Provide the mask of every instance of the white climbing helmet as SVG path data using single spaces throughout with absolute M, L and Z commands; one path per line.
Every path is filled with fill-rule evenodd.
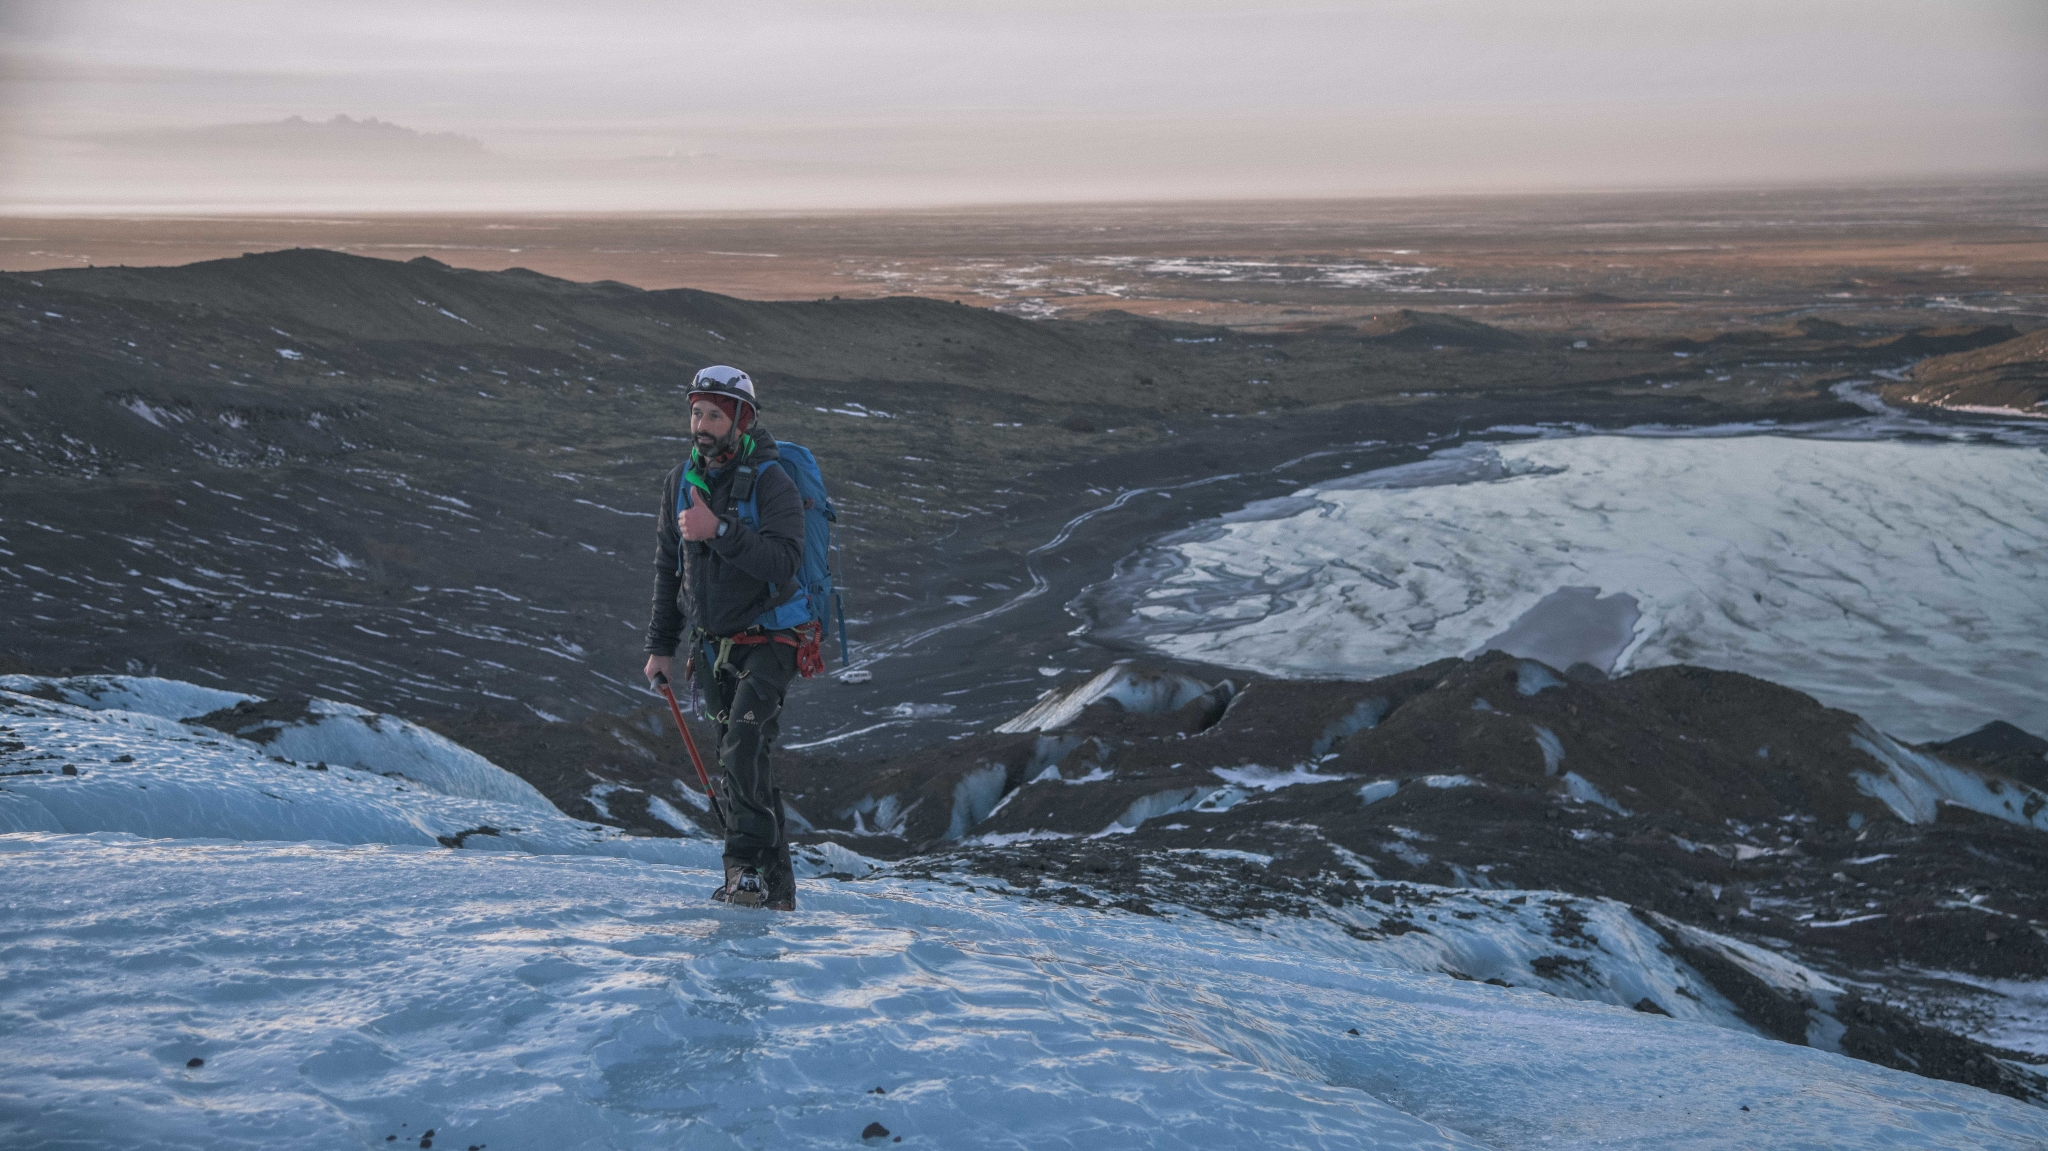
M 690 385 L 687 398 L 694 399 L 699 393 L 727 397 L 746 404 L 758 414 L 759 408 L 752 379 L 744 371 L 727 365 L 714 365 L 698 370 Z

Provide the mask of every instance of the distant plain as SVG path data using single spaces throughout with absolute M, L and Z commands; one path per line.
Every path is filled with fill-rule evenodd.
M 982 305 L 1025 316 L 1073 318 L 1113 308 L 1161 319 L 1264 329 L 1361 321 L 1391 306 L 1451 312 L 1513 329 L 1623 336 L 1761 325 L 1812 314 L 1851 324 L 1978 320 L 1993 314 L 2048 320 L 2048 183 L 1175 204 L 1064 205 L 883 212 L 632 215 L 426 215 L 0 218 L 0 272 L 116 265 L 173 265 L 301 246 L 393 259 L 427 256 L 456 267 L 491 271 L 519 267 L 575 281 L 614 280 L 651 290 L 686 287 L 763 301 L 915 295 Z

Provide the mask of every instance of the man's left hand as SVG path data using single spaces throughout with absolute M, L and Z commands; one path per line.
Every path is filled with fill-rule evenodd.
M 679 517 L 679 527 L 684 540 L 700 541 L 712 538 L 716 535 L 719 521 L 702 498 L 693 498 Z

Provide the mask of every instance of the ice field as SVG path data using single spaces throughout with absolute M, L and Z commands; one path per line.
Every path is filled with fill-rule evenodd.
M 840 1147 L 861 1144 L 915 1147 L 1706 1148 L 1790 1147 L 2023 1148 L 2048 1143 L 2048 1110 L 1750 1034 L 1620 906 L 1581 900 L 1598 943 L 1588 962 L 1612 998 L 1650 994 L 1692 1017 L 1666 1018 L 1540 990 L 1528 959 L 1555 949 L 1535 906 L 1510 906 L 1510 892 L 1457 893 L 1472 917 L 1368 948 L 1335 929 L 1085 910 L 1018 898 L 968 882 L 804 878 L 799 912 L 780 916 L 711 904 L 715 844 L 618 836 L 520 800 L 516 778 L 403 722 L 324 705 L 260 743 L 178 721 L 239 698 L 168 681 L 9 681 L 0 692 L 0 818 L 6 916 L 0 918 L 0 1145 L 29 1148 L 434 1146 L 443 1148 Z M 1824 979 L 1739 944 L 1730 959 L 1828 994 Z M 1446 962 L 1522 984 L 1506 990 L 1437 973 Z M 841 850 L 813 858 L 806 872 L 868 870 Z M 327 769 L 271 751 L 288 738 Z
M 2038 732 L 2048 725 L 2048 451 L 1993 444 L 1750 435 L 1677 439 L 1603 435 L 1472 445 L 1263 503 L 1168 539 L 1125 581 L 1128 617 L 1116 630 L 1168 655 L 1285 676 L 1366 678 L 1496 646 L 1562 667 L 1583 660 L 1610 672 L 1681 662 L 1743 672 L 1795 687 L 1910 741 L 1949 738 L 1998 718 Z
M 248 699 L 228 692 L 154 678 L 100 677 L 53 681 L 0 676 L 7 741 L 25 745 L 0 759 L 0 831 L 109 831 L 155 838 L 216 838 L 437 846 L 449 837 L 472 849 L 630 853 L 649 859 L 700 858 L 691 844 L 626 836 L 616 828 L 571 821 L 526 782 L 420 726 L 344 704 L 316 700 L 305 720 L 280 726 L 252 723 L 251 740 L 179 722 Z M 18 692 L 53 685 L 61 700 L 34 699 Z

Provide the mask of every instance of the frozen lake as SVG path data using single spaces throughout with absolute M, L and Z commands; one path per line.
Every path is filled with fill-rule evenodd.
M 1713 437 L 1585 436 L 1463 446 L 1258 504 L 1164 539 L 1124 564 L 1113 584 L 1090 593 L 1104 633 L 1176 657 L 1290 677 L 1366 678 L 1498 647 L 1564 667 L 1582 661 L 1611 674 L 1677 662 L 1741 671 L 1795 687 L 1910 741 L 1947 738 L 1997 718 L 2048 731 L 2048 453 L 2036 447 L 1912 438 L 1854 439 L 1751 434 Z

